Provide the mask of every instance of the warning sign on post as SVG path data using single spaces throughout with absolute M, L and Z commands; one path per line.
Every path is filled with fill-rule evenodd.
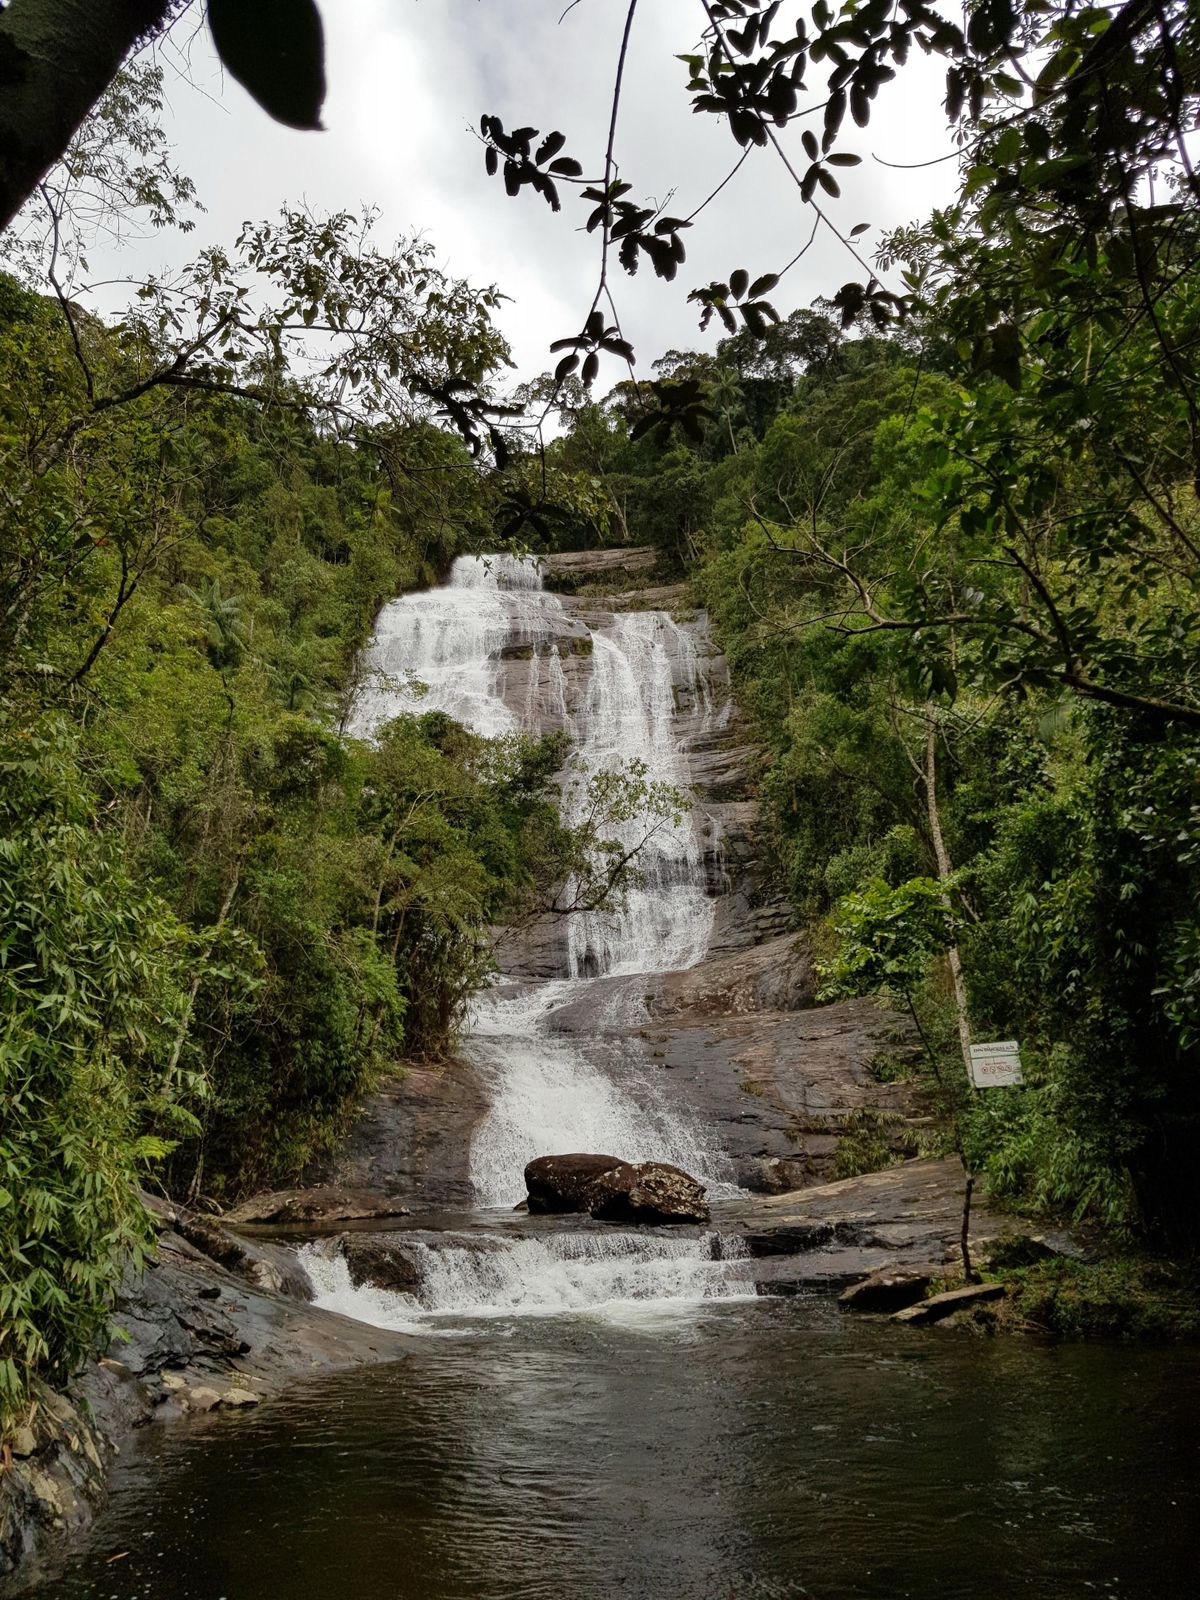
M 973 1086 L 978 1089 L 994 1086 L 1023 1084 L 1018 1042 L 1010 1040 L 973 1044 L 970 1048 L 970 1073 Z

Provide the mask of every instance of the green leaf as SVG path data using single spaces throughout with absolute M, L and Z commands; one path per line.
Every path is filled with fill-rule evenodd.
M 301 130 L 321 129 L 320 115 L 325 95 L 323 24 L 313 0 L 218 0 L 209 0 L 208 19 L 217 53 L 226 69 L 276 121 Z

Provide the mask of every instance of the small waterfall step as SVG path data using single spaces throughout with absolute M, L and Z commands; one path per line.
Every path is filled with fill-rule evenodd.
M 740 1239 L 708 1231 L 664 1238 L 662 1232 L 570 1229 L 522 1236 L 455 1232 L 397 1235 L 382 1243 L 378 1235 L 359 1245 L 354 1239 L 312 1241 L 298 1252 L 318 1306 L 386 1329 L 419 1330 L 439 1320 L 603 1312 L 670 1301 L 692 1304 L 754 1295 L 747 1254 Z

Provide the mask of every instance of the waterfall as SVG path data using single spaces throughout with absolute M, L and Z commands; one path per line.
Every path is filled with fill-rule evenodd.
M 383 607 L 360 664 L 359 682 L 347 728 L 358 737 L 369 737 L 382 722 L 405 712 L 443 711 L 480 734 L 493 737 L 517 730 L 524 722 L 499 691 L 499 653 L 504 649 L 534 649 L 552 637 L 564 614 L 559 599 L 543 591 L 536 561 L 503 555 L 459 558 L 454 562 L 447 586 L 399 597 Z
M 299 1256 L 313 1286 L 317 1305 L 377 1326 L 422 1332 L 430 1319 L 538 1315 L 593 1311 L 614 1315 L 632 1303 L 649 1309 L 670 1302 L 736 1298 L 753 1293 L 745 1272 L 745 1246 L 709 1232 L 684 1239 L 608 1230 L 502 1240 L 446 1234 L 435 1244 L 415 1240 L 405 1246 L 419 1270 L 419 1286 L 410 1294 L 353 1282 L 346 1258 L 316 1243 L 305 1246 Z
M 536 560 L 491 556 L 458 558 L 444 587 L 396 599 L 382 609 L 362 663 L 349 729 L 367 738 L 390 716 L 439 709 L 486 736 L 566 729 L 575 752 L 561 783 L 567 821 L 582 817 L 590 776 L 637 762 L 646 779 L 688 793 L 691 775 L 680 738 L 681 713 L 705 731 L 715 715 L 693 635 L 663 610 L 614 612 L 576 606 L 543 589 Z M 706 820 L 694 808 L 664 819 L 638 817 L 613 825 L 611 835 L 638 852 L 640 880 L 617 911 L 577 913 L 568 920 L 564 978 L 533 985 L 500 984 L 480 998 L 464 1050 L 489 1090 L 489 1105 L 473 1136 L 469 1167 L 478 1205 L 509 1208 L 524 1196 L 523 1169 L 534 1156 L 580 1150 L 674 1162 L 721 1192 L 732 1188 L 730 1163 L 683 1107 L 666 1104 L 654 1071 L 627 1039 L 605 1047 L 552 1031 L 553 1011 L 604 975 L 678 970 L 702 960 L 711 936 L 715 908 L 705 886 Z M 560 1311 L 621 1302 L 691 1301 L 738 1292 L 714 1235 L 677 1237 L 590 1229 L 502 1238 L 473 1235 L 434 1247 L 418 1244 L 420 1288 L 415 1297 L 352 1284 L 345 1259 L 310 1247 L 302 1254 L 320 1304 L 387 1327 L 408 1326 L 422 1317 Z
M 441 710 L 485 736 L 564 727 L 574 739 L 575 757 L 563 798 L 567 820 L 578 821 L 587 804 L 587 781 L 593 774 L 639 762 L 650 780 L 688 791 L 689 775 L 675 730 L 677 701 L 712 711 L 693 638 L 664 611 L 613 614 L 586 639 L 591 666 L 584 693 L 571 697 L 563 667 L 564 642 L 581 634 L 559 597 L 543 589 L 536 559 L 495 555 L 457 558 L 445 587 L 400 597 L 383 608 L 363 658 L 349 729 L 366 738 L 384 721 L 403 712 Z M 631 889 L 621 911 L 576 913 L 568 924 L 569 976 L 676 970 L 697 963 L 707 950 L 715 910 L 705 888 L 703 835 L 694 811 L 677 821 L 634 818 L 610 830 L 623 845 L 636 846 L 653 830 L 637 861 L 644 883 Z
M 686 1169 L 719 1194 L 733 1191 L 731 1162 L 709 1144 L 698 1125 L 681 1109 L 664 1104 L 650 1067 L 623 1048 L 620 1061 L 592 1059 L 579 1042 L 546 1028 L 556 1006 L 574 994 L 575 983 L 539 984 L 513 1000 L 501 989 L 481 1002 L 468 1048 L 473 1062 L 490 1087 L 490 1105 L 475 1131 L 470 1152 L 470 1175 L 479 1205 L 510 1207 L 524 1197 L 523 1167 L 539 1154 L 590 1151 L 616 1155 L 628 1161 L 663 1160 Z
M 610 769 L 632 759 L 644 765 L 649 779 L 687 790 L 690 776 L 675 734 L 676 696 L 681 692 L 700 702 L 707 700 L 693 639 L 664 612 L 652 611 L 615 615 L 611 633 L 594 633 L 592 676 L 580 725 L 580 760 L 585 773 Z M 711 937 L 714 909 L 705 887 L 703 842 L 694 815 L 660 823 L 638 860 L 644 883 L 630 890 L 625 907 L 616 913 L 587 912 L 572 919 L 569 929 L 570 976 L 673 970 L 693 965 L 703 957 Z M 615 830 L 623 845 L 636 846 L 646 835 L 646 823 L 636 818 Z

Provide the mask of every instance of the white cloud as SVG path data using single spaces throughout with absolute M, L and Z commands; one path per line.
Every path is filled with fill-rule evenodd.
M 228 241 L 244 219 L 271 216 L 285 202 L 304 200 L 317 209 L 378 205 L 386 232 L 422 232 L 432 239 L 444 266 L 477 282 L 496 282 L 511 299 L 499 317 L 524 376 L 549 366 L 548 342 L 576 329 L 596 287 L 597 237 L 581 232 L 587 205 L 567 190 L 559 216 L 529 191 L 510 201 L 498 180 L 486 178 L 480 146 L 469 130 L 487 110 L 510 126 L 561 127 L 589 175 L 601 169 L 625 0 L 581 0 L 560 24 L 561 0 L 325 0 L 330 90 L 323 134 L 302 134 L 273 125 L 236 84 L 224 81 L 206 36 L 185 18 L 173 52 L 186 51 L 191 79 L 170 85 L 171 133 L 181 166 L 194 177 L 209 211 L 190 240 L 151 237 L 127 251 L 121 268 L 132 274 L 186 258 L 200 242 Z M 797 252 L 812 224 L 791 179 L 772 151 L 757 151 L 686 236 L 689 257 L 674 285 L 657 281 L 645 266 L 632 281 L 615 264 L 610 278 L 625 330 L 638 348 L 640 371 L 668 347 L 695 347 L 715 341 L 717 329 L 701 336 L 686 291 L 743 265 L 754 271 L 775 270 Z M 702 15 L 694 0 L 645 0 L 635 19 L 617 140 L 620 168 L 638 195 L 662 201 L 673 189 L 672 213 L 690 212 L 736 160 L 738 151 L 722 122 L 691 113 L 678 54 L 694 45 Z M 861 220 L 887 226 L 919 217 L 951 191 L 954 162 L 903 174 L 876 164 L 870 150 L 896 162 L 922 161 L 948 151 L 938 66 L 916 55 L 881 95 L 868 136 L 859 136 L 864 164 L 844 174 L 843 197 L 830 210 L 846 229 Z M 783 313 L 863 273 L 835 240 L 824 233 L 773 296 Z M 798 130 L 787 135 L 800 163 Z M 601 379 L 621 376 L 616 363 Z

